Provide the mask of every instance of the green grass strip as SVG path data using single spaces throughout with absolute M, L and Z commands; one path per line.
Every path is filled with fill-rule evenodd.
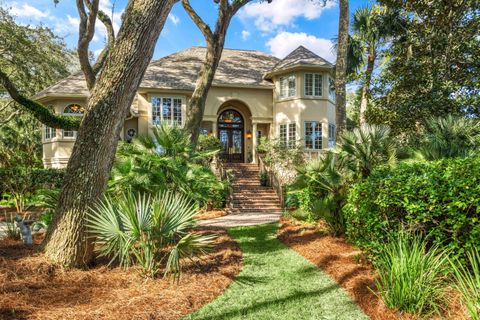
M 249 319 L 262 320 L 297 319 L 301 320 L 314 319 L 345 319 L 352 320 L 368 318 L 348 296 L 330 277 L 304 258 L 284 245 L 276 238 L 277 224 L 269 224 L 260 226 L 231 228 L 229 232 L 240 245 L 244 254 L 243 269 L 226 291 L 214 301 L 204 306 L 196 312 L 183 319 Z

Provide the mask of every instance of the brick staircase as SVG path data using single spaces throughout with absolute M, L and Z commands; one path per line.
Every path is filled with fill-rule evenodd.
M 257 164 L 252 164 L 238 163 L 236 164 L 226 164 L 225 167 L 227 170 L 231 170 L 234 176 L 233 186 L 232 184 L 233 191 L 231 213 L 282 213 L 282 209 L 279 198 L 273 188 L 260 185 L 259 177 L 260 173 Z

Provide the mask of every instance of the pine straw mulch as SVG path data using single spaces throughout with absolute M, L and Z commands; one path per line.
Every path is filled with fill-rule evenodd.
M 325 226 L 317 225 L 309 225 L 293 221 L 287 218 L 282 218 L 278 236 L 281 241 L 326 272 L 341 286 L 370 318 L 374 320 L 412 320 L 420 318 L 411 315 L 403 314 L 388 309 L 379 296 L 376 295 L 375 272 L 372 265 L 367 262 L 361 251 L 350 244 L 344 238 L 328 235 Z M 464 310 L 460 303 L 458 293 L 448 292 L 449 303 L 442 312 L 444 316 L 440 317 L 436 316 L 431 319 L 466 319 Z
M 111 267 L 100 265 L 87 270 L 65 270 L 49 264 L 37 246 L 29 248 L 17 241 L 6 240 L 0 241 L 0 319 L 96 319 L 130 320 L 135 319 L 177 319 L 198 309 L 222 293 L 240 271 L 241 267 L 242 254 L 238 245 L 226 232 L 218 229 L 209 229 L 208 232 L 218 234 L 217 244 L 212 252 L 198 261 L 186 264 L 178 284 L 162 277 L 152 280 L 143 278 L 136 269 L 125 270 L 118 267 Z M 40 239 L 36 238 L 36 244 L 40 243 Z
M 196 219 L 199 220 L 205 220 L 212 219 L 220 217 L 227 215 L 227 213 L 225 209 L 216 209 L 212 210 L 205 210 L 201 211 L 196 215 Z

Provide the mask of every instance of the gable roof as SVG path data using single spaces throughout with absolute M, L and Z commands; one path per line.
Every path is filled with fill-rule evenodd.
M 304 47 L 300 46 L 293 51 L 283 59 L 278 62 L 265 76 L 265 79 L 270 79 L 273 74 L 280 72 L 284 70 L 288 70 L 296 67 L 305 66 L 313 66 L 318 67 L 333 68 L 333 64 Z
M 139 88 L 173 89 L 193 91 L 201 65 L 205 58 L 206 51 L 206 47 L 192 47 L 151 62 L 147 68 Z M 271 88 L 274 84 L 263 79 L 263 75 L 278 63 L 279 59 L 273 56 L 259 51 L 247 50 L 224 49 L 213 83 L 214 86 L 250 86 Z M 88 92 L 84 76 L 82 72 L 77 72 L 38 93 L 36 97 L 70 95 L 88 96 Z

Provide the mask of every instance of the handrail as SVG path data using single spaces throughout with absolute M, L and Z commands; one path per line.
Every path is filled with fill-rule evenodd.
M 215 157 L 212 162 L 213 162 L 213 165 L 217 171 L 221 181 L 229 180 L 229 178 L 227 170 L 224 166 L 224 164 L 222 160 L 217 156 L 215 156 Z M 233 190 L 231 182 L 228 187 L 228 195 L 226 203 L 226 207 L 228 207 L 232 208 L 233 204 Z
M 264 162 L 264 161 L 261 156 L 257 153 L 256 156 L 257 164 L 258 162 L 260 172 L 266 172 L 268 177 L 268 185 L 274 188 L 275 191 L 280 200 L 281 205 L 283 209 L 284 207 L 285 191 L 284 187 L 280 182 L 277 176 L 274 171 L 269 168 Z

